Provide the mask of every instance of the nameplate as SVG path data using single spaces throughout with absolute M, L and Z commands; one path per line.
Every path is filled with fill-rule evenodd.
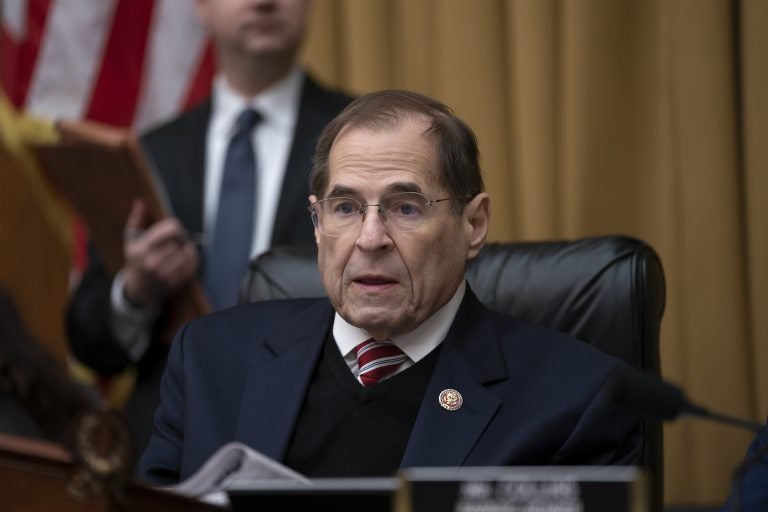
M 420 468 L 405 469 L 400 472 L 401 485 L 396 497 L 395 511 L 401 512 L 648 512 L 648 489 L 644 472 L 640 467 L 625 466 L 538 466 L 536 467 Z

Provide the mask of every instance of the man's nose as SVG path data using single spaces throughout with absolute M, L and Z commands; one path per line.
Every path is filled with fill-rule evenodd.
M 377 249 L 383 246 L 393 243 L 388 232 L 386 222 L 384 217 L 380 210 L 378 205 L 368 205 L 364 213 L 361 218 L 362 223 L 357 241 L 358 246 L 362 249 Z

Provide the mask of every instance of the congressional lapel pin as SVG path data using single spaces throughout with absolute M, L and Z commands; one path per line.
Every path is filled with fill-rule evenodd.
M 461 394 L 457 390 L 448 388 L 442 391 L 439 395 L 439 402 L 441 406 L 445 409 L 449 411 L 456 411 L 462 406 L 463 402 L 463 398 Z

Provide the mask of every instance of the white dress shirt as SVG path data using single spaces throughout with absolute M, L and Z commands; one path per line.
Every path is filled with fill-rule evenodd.
M 235 123 L 240 113 L 249 106 L 260 113 L 262 117 L 252 135 L 257 161 L 258 194 L 255 198 L 257 207 L 255 212 L 254 233 L 251 253 L 252 257 L 269 249 L 274 222 L 299 110 L 300 97 L 305 76 L 300 69 L 294 68 L 285 78 L 261 94 L 249 100 L 240 96 L 228 86 L 223 76 L 217 77 L 213 85 L 212 102 L 212 115 L 207 134 L 204 209 L 204 233 L 212 233 L 215 224 L 227 146 L 235 128 Z

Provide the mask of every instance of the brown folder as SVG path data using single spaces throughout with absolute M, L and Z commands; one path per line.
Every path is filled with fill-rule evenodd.
M 109 274 L 113 276 L 124 264 L 123 247 L 124 226 L 135 198 L 144 198 L 151 223 L 171 215 L 164 188 L 149 164 L 134 133 L 129 130 L 117 128 L 90 121 L 60 121 L 57 125 L 61 135 L 59 143 L 47 145 L 40 144 L 34 147 L 42 166 L 53 185 L 74 208 L 88 228 L 90 241 L 102 259 Z M 172 298 L 168 318 L 165 323 L 163 338 L 169 341 L 180 325 L 209 311 L 209 306 L 199 281 L 194 282 Z

